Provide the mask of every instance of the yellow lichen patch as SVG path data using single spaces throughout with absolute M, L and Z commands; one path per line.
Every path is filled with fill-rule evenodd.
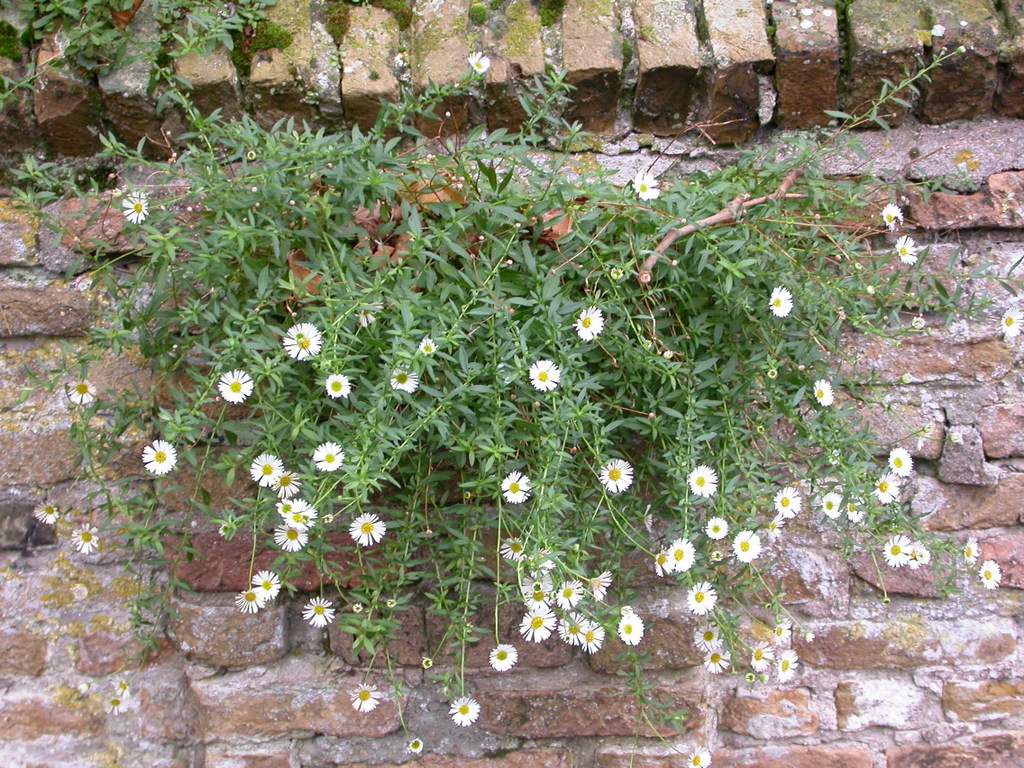
M 928 636 L 927 623 L 922 615 L 915 613 L 899 615 L 892 619 L 883 630 L 882 636 L 888 643 L 905 651 L 915 651 L 920 649 Z
M 975 156 L 972 150 L 966 149 L 956 154 L 954 158 L 954 162 L 957 166 L 961 166 L 965 168 L 969 171 L 973 171 L 980 167 L 981 163 Z
M 0 201 L 0 223 L 19 225 L 22 229 L 21 238 L 22 244 L 29 249 L 34 249 L 37 243 L 39 224 L 38 218 L 15 202 L 5 201 Z
M 98 594 L 102 591 L 102 586 L 98 578 L 90 571 L 73 566 L 63 553 L 56 558 L 52 573 L 43 577 L 44 583 L 53 590 L 40 597 L 43 603 L 52 607 L 61 608 L 67 608 L 80 601 Z

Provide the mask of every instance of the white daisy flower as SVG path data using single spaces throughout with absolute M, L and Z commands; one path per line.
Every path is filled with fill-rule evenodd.
M 968 565 L 973 565 L 976 563 L 979 553 L 979 547 L 977 538 L 973 537 L 967 541 L 964 547 L 963 553 L 965 560 Z
M 695 549 L 693 544 L 687 539 L 682 538 L 674 540 L 670 545 L 668 549 L 670 564 L 673 572 L 678 573 L 683 573 L 689 570 L 695 562 Z
M 750 664 L 753 670 L 758 673 L 764 673 L 770 668 L 771 664 L 775 657 L 774 647 L 766 643 L 762 643 L 753 648 Z
M 890 453 L 888 459 L 888 464 L 894 475 L 901 477 L 909 477 L 913 471 L 913 460 L 909 452 L 902 448 L 894 448 Z
M 821 406 L 828 407 L 834 403 L 834 392 L 830 381 L 822 379 L 814 382 L 814 397 Z
M 500 551 L 502 556 L 511 561 L 516 563 L 521 562 L 525 559 L 525 550 L 524 545 L 521 539 L 517 537 L 513 537 L 504 540 Z
M 596 653 L 602 648 L 605 638 L 605 630 L 599 625 L 591 621 L 586 621 L 581 626 L 581 645 L 588 654 L 592 654 Z
M 251 588 L 241 592 L 236 596 L 235 603 L 240 612 L 244 613 L 253 614 L 257 612 L 263 607 L 264 603 L 259 592 Z
M 529 478 L 520 472 L 513 471 L 506 476 L 501 485 L 503 496 L 506 502 L 512 504 L 518 504 L 523 503 L 530 498 L 532 488 Z
M 394 369 L 390 382 L 391 388 L 398 391 L 402 391 L 411 394 L 417 390 L 420 382 L 419 377 L 416 373 L 407 371 L 403 369 Z
M 521 591 L 527 610 L 542 609 L 548 609 L 549 594 L 552 588 L 552 584 L 550 579 L 547 575 L 543 575 L 538 578 L 527 579 L 521 586 Z
M 713 610 L 717 602 L 717 593 L 713 586 L 710 582 L 705 581 L 698 583 L 691 587 L 687 594 L 687 604 L 690 611 L 697 615 L 706 615 Z
M 846 510 L 847 516 L 851 523 L 859 523 L 865 518 L 865 511 L 860 500 L 852 500 L 846 504 Z
M 648 201 L 656 199 L 660 196 L 660 190 L 658 184 L 653 175 L 642 170 L 637 173 L 632 182 L 635 191 L 639 199 L 644 201 Z
M 579 316 L 575 324 L 576 331 L 579 337 L 584 341 L 591 341 L 603 331 L 605 321 L 601 310 L 596 307 L 590 307 L 583 311 Z
M 912 543 L 910 539 L 903 535 L 897 535 L 889 538 L 886 543 L 883 553 L 885 561 L 890 567 L 897 568 L 907 565 L 910 561 L 911 555 Z
M 242 404 L 252 394 L 254 386 L 252 378 L 243 370 L 237 369 L 223 375 L 219 380 L 218 387 L 221 398 L 232 404 Z
M 263 604 L 265 604 L 275 599 L 281 588 L 281 582 L 279 577 L 275 572 L 267 570 L 262 570 L 253 576 L 251 583 Z
M 565 643 L 574 646 L 582 646 L 584 643 L 583 630 L 583 625 L 588 621 L 585 617 L 578 613 L 573 612 L 566 615 L 559 622 L 557 630 L 560 637 Z
M 770 541 L 774 542 L 781 538 L 787 519 L 783 514 L 776 514 L 772 521 L 770 521 L 767 527 L 767 533 Z
M 145 192 L 141 191 L 137 191 L 126 195 L 122 201 L 123 214 L 128 221 L 134 224 L 141 224 L 148 215 L 148 198 Z
M 599 480 L 608 492 L 615 494 L 625 491 L 632 485 L 634 469 L 630 464 L 621 460 L 612 460 L 600 469 Z
M 275 543 L 285 551 L 290 552 L 299 552 L 308 542 L 308 532 L 289 526 L 281 526 L 274 529 L 274 537 Z
M 821 505 L 825 515 L 831 519 L 838 519 L 842 511 L 843 497 L 837 493 L 833 492 L 825 495 L 821 500 Z
M 797 667 L 799 666 L 798 657 L 795 651 L 790 649 L 782 652 L 777 662 L 777 667 L 778 679 L 781 684 L 787 682 L 795 676 Z
M 518 651 L 512 644 L 498 644 L 490 653 L 489 658 L 489 662 L 492 668 L 499 672 L 509 671 L 518 661 Z
M 670 560 L 670 556 L 669 551 L 665 550 L 654 554 L 654 565 L 657 576 L 665 576 L 673 572 L 672 569 L 672 564 Z
M 272 487 L 278 493 L 278 497 L 284 499 L 290 499 L 299 493 L 302 483 L 293 472 L 284 471 Z
M 719 649 L 721 645 L 719 630 L 713 626 L 709 626 L 695 630 L 693 638 L 695 646 L 700 650 L 705 652 Z
M 449 713 L 456 725 L 464 727 L 472 725 L 477 719 L 480 713 L 480 706 L 475 699 L 468 697 L 461 697 L 452 702 Z
M 467 61 L 471 69 L 477 74 L 483 75 L 489 70 L 491 62 L 489 58 L 481 53 L 475 52 L 470 54 Z
M 254 482 L 257 482 L 260 486 L 269 488 L 273 487 L 284 473 L 284 469 L 283 462 L 277 457 L 269 453 L 265 453 L 258 456 L 252 463 L 250 469 L 250 474 Z
M 175 448 L 168 442 L 161 440 L 155 440 L 151 445 L 144 448 L 143 455 L 143 462 L 146 470 L 156 475 L 163 475 L 171 471 L 176 464 L 177 457 Z
M 712 674 L 719 674 L 725 671 L 729 668 L 731 661 L 731 656 L 729 652 L 721 649 L 713 649 L 708 652 L 704 659 L 704 666 L 706 670 Z
M 640 617 L 631 610 L 623 610 L 617 629 L 618 636 L 623 643 L 627 645 L 634 646 L 640 642 L 644 635 L 645 628 L 643 622 Z
M 564 610 L 572 610 L 582 599 L 584 595 L 584 590 L 582 582 L 578 580 L 571 580 L 563 583 L 556 594 L 556 603 L 558 607 Z
M 283 340 L 283 345 L 287 354 L 291 357 L 300 361 L 316 356 L 320 352 L 322 345 L 322 336 L 320 332 L 314 325 L 307 323 L 303 323 L 292 326 L 286 333 Z
M 89 554 L 98 548 L 99 544 L 98 533 L 98 529 L 92 526 L 87 525 L 73 531 L 71 541 L 79 553 L 85 554 Z
M 107 712 L 110 714 L 119 714 L 128 709 L 129 701 L 119 693 L 115 693 L 107 700 Z
M 41 523 L 49 525 L 54 525 L 59 517 L 59 511 L 55 505 L 40 505 L 34 509 L 33 516 Z
M 589 580 L 589 586 L 595 601 L 602 602 L 613 582 L 612 574 L 606 571 L 597 576 Z
M 718 476 L 716 471 L 707 465 L 701 464 L 691 471 L 688 477 L 688 484 L 692 493 L 699 497 L 708 498 L 714 496 L 717 491 L 718 485 Z
M 322 597 L 315 597 L 306 604 L 303 611 L 303 619 L 308 622 L 311 626 L 318 628 L 322 628 L 333 622 L 335 615 L 335 610 L 331 601 L 329 601 Z
M 774 498 L 774 505 L 776 512 L 788 519 L 795 517 L 802 510 L 802 499 L 795 487 L 785 487 L 776 494 Z
M 350 380 L 347 376 L 339 374 L 333 374 L 327 378 L 325 385 L 327 395 L 333 399 L 343 398 L 347 398 L 350 394 L 352 390 L 352 385 Z
M 899 225 L 903 224 L 904 218 L 903 213 L 900 207 L 891 203 L 882 208 L 881 215 L 886 226 L 890 231 L 895 231 Z
M 882 476 L 877 482 L 873 492 L 881 504 L 889 504 L 895 501 L 899 497 L 900 490 L 898 477 L 891 472 Z
M 537 607 L 528 611 L 521 621 L 520 632 L 527 641 L 538 643 L 542 642 L 548 638 L 554 630 L 557 622 L 555 614 L 547 607 Z
M 756 533 L 748 531 L 742 531 L 734 538 L 733 545 L 734 554 L 739 562 L 746 563 L 753 562 L 760 554 L 762 547 L 760 540 Z
M 351 705 L 356 711 L 366 713 L 373 711 L 378 705 L 382 697 L 375 686 L 360 684 L 355 690 L 351 692 Z
M 792 634 L 792 624 L 787 618 L 782 618 L 776 625 L 773 631 L 773 642 L 777 645 L 784 645 L 790 641 Z
M 918 259 L 918 249 L 912 238 L 904 236 L 897 239 L 895 246 L 895 250 L 901 262 L 905 264 L 912 265 L 916 263 Z
M 769 308 L 773 315 L 780 318 L 788 316 L 792 310 L 794 305 L 792 295 L 790 291 L 784 287 L 778 286 L 771 293 L 769 304 Z
M 910 550 L 910 559 L 907 565 L 910 570 L 916 570 L 925 565 L 929 564 L 931 560 L 931 553 L 925 546 L 918 541 L 912 543 Z
M 304 531 L 308 530 L 318 518 L 318 514 L 314 507 L 304 500 L 298 499 L 293 501 L 287 500 L 277 503 L 276 509 L 285 526 Z
M 1017 337 L 1021 331 L 1021 326 L 1024 321 L 1024 309 L 1016 306 L 1007 309 L 1001 319 L 1001 327 L 1005 340 L 1009 341 Z
M 85 380 L 81 380 L 67 386 L 67 395 L 73 404 L 83 406 L 91 404 L 96 399 L 97 391 L 91 383 Z
M 983 562 L 979 571 L 979 575 L 982 581 L 983 585 L 986 589 L 994 589 L 998 587 L 1001 581 L 1001 570 L 999 565 L 995 561 L 987 560 Z
M 552 361 L 546 360 L 539 360 L 532 365 L 529 370 L 529 377 L 532 385 L 539 391 L 546 392 L 554 390 L 560 382 L 560 370 Z
M 728 533 L 729 526 L 726 520 L 720 517 L 713 517 L 707 521 L 705 531 L 707 536 L 713 540 L 722 540 Z
M 312 457 L 317 469 L 323 472 L 330 472 L 336 470 L 341 466 L 345 458 L 345 453 L 338 444 L 331 442 L 325 442 L 317 447 Z
M 375 311 L 371 309 L 361 309 L 356 312 L 356 315 L 359 326 L 363 328 L 367 328 L 376 321 Z
M 433 355 L 437 350 L 437 346 L 431 337 L 424 337 L 418 346 L 418 350 L 422 353 L 428 355 Z
M 378 543 L 386 533 L 387 528 L 386 523 L 373 513 L 364 513 L 356 518 L 349 527 L 350 536 L 361 546 L 365 547 Z
M 711 765 L 711 754 L 709 750 L 703 746 L 688 754 L 685 765 L 689 768 L 705 768 Z

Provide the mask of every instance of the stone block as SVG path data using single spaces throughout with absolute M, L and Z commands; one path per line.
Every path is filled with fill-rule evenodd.
M 32 514 L 36 504 L 33 498 L 25 498 L 18 494 L 0 496 L 0 549 L 20 549 L 32 545 L 36 529 L 44 529 L 49 528 L 52 532 L 52 527 L 40 525 L 34 518 Z
M 619 32 L 613 0 L 567 0 L 562 17 L 562 56 L 567 82 L 575 87 L 563 117 L 570 122 L 579 122 L 585 130 L 597 133 L 611 133 L 615 127 L 623 61 L 622 52 L 622 38 Z
M 319 734 L 341 738 L 377 738 L 393 732 L 400 727 L 395 702 L 383 700 L 372 713 L 357 712 L 350 704 L 350 693 L 361 682 L 361 678 L 332 671 L 324 660 L 291 657 L 269 666 L 251 667 L 232 673 L 190 681 L 190 692 L 198 717 L 196 737 L 207 741 L 236 739 L 242 733 L 248 739 L 263 740 L 297 734 Z
M 0 144 L 6 152 L 23 152 L 31 149 L 39 134 L 33 113 L 32 95 L 27 90 L 11 96 L 0 112 Z M 4 57 L 0 57 L 0 77 L 15 81 L 24 76 L 24 66 Z
M 54 38 L 47 38 L 41 43 L 37 56 L 38 79 L 34 97 L 33 108 L 36 122 L 45 139 L 53 149 L 62 154 L 76 156 L 94 155 L 103 148 L 96 134 L 103 128 L 100 93 L 88 80 L 65 69 L 48 65 L 51 60 L 63 56 L 63 52 Z
M 845 94 L 843 99 L 844 111 L 856 116 L 867 111 L 871 105 L 879 96 L 883 78 L 897 85 L 905 78 L 904 71 L 915 71 L 919 57 L 923 56 L 923 46 L 918 30 L 924 26 L 921 5 L 917 2 L 891 2 L 887 0 L 852 0 L 847 9 L 848 31 L 848 61 Z M 899 125 L 906 116 L 907 108 L 889 101 L 879 113 L 892 126 Z M 912 95 L 908 92 L 901 92 L 898 96 L 906 100 Z
M 997 485 L 985 487 L 945 484 L 926 476 L 918 476 L 915 481 L 916 490 L 911 501 L 913 516 L 923 518 L 923 526 L 929 530 L 944 531 L 1009 526 L 1017 522 L 1019 501 L 1024 497 L 1024 474 L 1011 474 L 1003 477 Z
M 254 753 L 250 751 L 225 751 L 224 745 L 211 745 L 205 748 L 203 767 L 208 768 L 291 768 L 292 765 L 290 755 L 287 751 L 280 751 L 268 753 Z
M 639 71 L 634 104 L 634 130 L 669 136 L 678 134 L 685 128 L 697 90 L 697 75 L 700 68 L 700 48 L 693 0 L 639 0 L 634 7 L 634 22 L 637 33 L 637 51 Z
M 886 456 L 895 447 L 905 448 L 916 459 L 939 459 L 945 435 L 944 414 L 941 408 L 924 404 L 919 400 L 915 402 L 894 402 L 872 403 L 859 407 L 858 415 L 877 438 L 878 456 Z
M 234 595 L 205 595 L 201 601 L 178 599 L 174 604 L 175 617 L 172 622 L 171 630 L 178 646 L 189 658 L 215 667 L 235 667 L 273 662 L 285 655 L 289 649 L 286 631 L 287 607 L 283 594 L 254 614 L 241 614 L 234 605 Z
M 755 749 L 719 750 L 714 753 L 714 768 L 873 768 L 872 752 L 867 749 L 825 746 L 769 746 Z
M 79 467 L 79 455 L 74 445 L 70 442 L 67 429 L 59 426 L 44 426 L 33 423 L 35 419 L 28 418 L 9 422 L 5 426 L 12 431 L 0 433 L 0 456 L 5 457 L 0 467 L 0 482 L 9 485 L 47 487 L 75 477 Z
M 540 689 L 529 689 L 517 684 L 513 690 L 492 690 L 481 701 L 482 712 L 476 726 L 491 733 L 517 738 L 553 738 L 599 736 L 667 736 L 676 732 L 666 725 L 656 730 L 651 722 L 641 717 L 637 700 L 633 692 L 623 687 L 589 685 L 573 682 L 560 690 L 551 684 Z M 698 730 L 705 724 L 701 706 L 703 691 L 699 684 L 689 684 L 657 687 L 649 694 L 654 697 L 671 696 L 679 708 L 689 711 L 691 715 L 681 727 L 685 730 Z
M 53 212 L 57 217 L 63 232 L 59 245 L 70 250 L 81 253 L 91 253 L 99 251 L 110 254 L 123 253 L 129 249 L 129 237 L 124 234 L 126 220 L 121 207 L 111 195 L 105 194 L 100 197 L 83 200 L 75 198 L 71 198 L 61 201 Z
M 1006 680 L 986 680 L 978 682 L 946 681 L 943 686 L 942 697 L 942 705 L 948 719 L 957 721 L 984 722 L 1003 719 L 1007 717 L 1024 714 L 1024 679 L 1017 678 Z
M 888 594 L 900 594 L 916 597 L 935 598 L 940 596 L 936 575 L 929 566 L 921 567 L 914 571 L 907 567 L 896 569 L 888 568 L 881 559 L 873 559 L 870 553 L 862 552 L 853 556 L 850 563 L 855 574 L 878 589 L 883 590 Z
M 798 4 L 795 0 L 776 0 L 771 6 L 772 21 L 775 27 L 775 86 L 778 98 L 776 107 L 775 122 L 782 128 L 804 128 L 825 125 L 832 119 L 824 114 L 824 110 L 836 110 L 838 105 L 838 83 L 840 68 L 840 47 L 837 17 L 834 0 Z
M 950 50 L 963 46 L 966 51 L 951 58 L 930 73 L 930 81 L 923 85 L 918 115 L 923 123 L 942 123 L 958 119 L 970 119 L 991 111 L 993 94 L 995 89 L 997 52 L 1001 46 L 999 14 L 990 0 L 928 0 L 928 22 L 945 27 L 945 35 L 931 39 L 934 49 L 946 48 Z
M 16 631 L 0 634 L 0 675 L 17 675 L 35 677 L 41 675 L 46 670 L 47 660 L 47 644 L 44 639 L 36 635 L 26 632 Z
M 1024 0 L 1005 0 L 1000 5 L 1006 16 L 1008 34 L 999 50 L 997 70 L 997 82 L 993 105 L 994 110 L 999 114 L 1011 117 L 1024 117 Z
M 527 747 L 513 750 L 502 756 L 490 757 L 478 757 L 431 755 L 426 754 L 416 757 L 414 765 L 418 768 L 570 768 L 574 765 L 572 754 L 568 748 Z M 411 763 L 367 763 L 363 762 L 353 763 L 348 762 L 336 768 L 393 768 L 408 767 Z
M 782 690 L 778 689 L 770 690 L 753 689 L 746 691 L 741 688 L 742 695 L 731 696 L 725 699 L 719 719 L 719 727 L 737 733 L 764 740 L 775 740 L 815 733 L 819 728 L 819 717 L 815 712 L 808 693 L 805 689 Z
M 759 125 L 760 87 L 758 73 L 771 65 L 774 59 L 766 31 L 768 24 L 764 6 L 759 0 L 706 0 L 703 4 L 704 20 L 713 57 L 713 68 L 708 74 L 710 81 L 704 118 L 710 125 L 704 129 L 706 134 L 715 144 L 735 144 L 745 142 L 753 136 Z
M 541 35 L 542 28 L 538 8 L 529 0 L 510 0 L 484 31 L 484 50 L 491 52 L 491 67 L 486 76 L 485 87 L 487 98 L 487 124 L 492 130 L 502 128 L 514 130 L 527 118 L 517 96 L 520 80 L 543 75 L 546 64 Z
M 1024 403 L 1014 403 L 1012 404 L 998 404 L 982 409 L 978 422 L 978 427 L 981 433 L 985 456 L 992 458 L 1024 457 Z
M 398 626 L 377 651 L 387 650 L 392 664 L 415 667 L 420 667 L 423 657 L 428 656 L 428 651 L 437 647 L 436 643 L 428 645 L 424 612 L 420 607 L 413 605 L 407 607 L 397 615 Z M 343 659 L 351 666 L 366 666 L 371 660 L 372 655 L 365 649 L 357 654 L 353 648 L 354 636 L 341 628 L 338 621 L 328 625 L 328 638 L 330 651 Z M 487 644 L 486 641 L 469 647 L 465 666 L 470 667 L 470 657 L 475 649 Z M 483 666 L 477 662 L 471 666 Z M 486 659 L 483 664 L 490 665 Z
M 312 29 L 311 4 L 305 0 L 281 0 L 267 10 L 267 19 L 287 30 L 292 36 L 292 42 L 284 50 L 276 48 L 257 52 L 253 58 L 248 92 L 257 122 L 267 130 L 281 119 L 294 118 L 296 122 L 314 122 L 317 115 L 313 103 L 320 98 L 313 80 L 314 43 Z
M 1024 589 L 1024 533 L 1019 528 L 1005 531 L 994 531 L 979 537 L 979 546 L 981 550 L 980 560 L 993 560 L 1000 565 L 1001 575 L 1001 587 L 1008 588 Z
M 125 667 L 131 654 L 137 654 L 141 649 L 138 642 L 126 635 L 120 635 L 109 632 L 101 631 L 97 632 L 85 632 L 78 641 L 75 669 L 81 674 L 94 677 L 100 677 L 110 675 Z
M 103 729 L 103 720 L 92 709 L 85 698 L 72 689 L 60 688 L 55 699 L 37 696 L 6 696 L 0 700 L 0 726 L 3 730 L 5 742 L 34 741 L 38 739 L 73 736 L 80 739 L 99 736 Z
M 39 227 L 38 217 L 13 201 L 0 201 L 0 266 L 31 266 L 38 263 L 37 252 Z M 9 151 L 12 145 L 8 142 L 5 146 Z
M 1002 381 L 1015 367 L 1012 349 L 1001 339 L 976 339 L 958 342 L 937 335 L 908 337 L 897 343 L 872 337 L 850 336 L 846 342 L 847 348 L 857 350 L 858 356 L 854 362 L 858 371 L 875 376 L 885 383 L 918 383 L 942 381 L 961 383 L 988 383 Z
M 986 464 L 981 434 L 976 428 L 969 426 L 958 426 L 950 429 L 950 433 L 960 436 L 957 440 L 950 439 L 944 444 L 942 454 L 939 459 L 938 472 L 939 479 L 947 483 L 957 483 L 978 486 L 992 486 L 998 482 L 999 473 L 996 467 Z
M 660 671 L 686 669 L 702 664 L 704 656 L 693 644 L 693 633 L 704 623 L 693 615 L 667 618 L 654 617 L 638 612 L 645 624 L 645 632 L 642 647 L 643 652 L 649 656 L 643 667 L 649 671 Z M 631 668 L 631 661 L 621 658 L 628 650 L 614 632 L 607 635 L 605 644 L 599 652 L 589 657 L 591 668 L 599 672 L 612 674 L 623 672 Z
M 887 768 L 996 768 L 1013 768 L 1024 764 L 1024 735 L 1019 732 L 975 736 L 971 742 L 963 744 L 930 745 L 918 744 L 893 747 L 886 750 L 885 755 Z
M 909 215 L 921 228 L 937 230 L 984 228 L 1011 229 L 1024 228 L 1024 211 L 1019 203 L 1024 196 L 1024 172 L 1015 171 L 991 174 L 982 190 L 972 194 L 934 193 L 926 199 L 918 193 L 911 193 Z
M 382 101 L 394 102 L 398 99 L 399 83 L 392 70 L 392 61 L 399 48 L 399 29 L 394 17 L 386 11 L 368 6 L 357 6 L 350 9 L 350 26 L 344 40 L 341 89 L 345 118 L 366 130 L 374 126 Z
M 935 721 L 938 714 L 931 697 L 925 690 L 918 688 L 908 680 L 887 677 L 883 679 L 869 678 L 839 683 L 834 693 L 836 706 L 838 726 L 841 731 L 858 731 L 875 726 L 898 730 L 922 728 Z
M 0 337 L 16 337 L 42 335 L 49 336 L 77 335 L 82 333 L 91 325 L 90 306 L 86 293 L 60 283 L 15 284 L 7 283 L 0 287 Z
M 411 58 L 413 86 L 418 93 L 424 93 L 430 82 L 441 84 L 461 81 L 468 73 L 468 56 L 474 49 L 470 47 L 467 37 L 468 19 L 470 0 L 447 0 L 420 4 L 417 8 Z M 453 97 L 445 100 L 433 109 L 438 120 L 421 119 L 419 127 L 425 134 L 454 133 L 467 129 L 469 116 L 467 97 Z
M 208 115 L 219 108 L 223 117 L 232 117 L 241 114 L 241 97 L 237 72 L 228 52 L 219 46 L 207 54 L 192 52 L 174 59 L 175 73 L 189 82 L 191 86 L 190 95 L 194 105 L 202 115 Z

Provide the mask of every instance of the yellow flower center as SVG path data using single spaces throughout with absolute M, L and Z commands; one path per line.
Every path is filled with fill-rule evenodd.
M 501 650 L 496 655 L 497 660 L 501 661 L 505 661 L 508 657 L 507 651 Z
M 273 466 L 269 464 L 265 464 L 262 468 L 262 474 L 265 476 L 269 476 L 273 475 L 275 471 Z
M 789 670 L 790 662 L 786 659 L 784 659 L 781 663 L 781 671 L 785 672 Z
M 889 485 L 887 482 L 881 482 L 878 487 L 879 491 L 883 493 L 885 493 L 888 491 Z
M 256 601 L 256 594 L 251 591 L 247 591 L 244 597 L 246 601 L 251 603 Z
M 362 534 L 369 535 L 373 533 L 373 525 L 367 522 L 362 524 L 361 528 Z
M 405 384 L 408 380 L 408 376 L 404 373 L 401 373 L 396 376 L 396 380 L 401 384 Z
M 534 617 L 531 622 L 531 627 L 534 631 L 540 629 L 543 625 L 543 619 L 540 617 Z
M 1005 325 L 1008 327 L 1014 325 L 1015 321 L 1016 320 L 1012 317 L 1006 317 L 1004 320 Z
M 162 451 L 155 452 L 154 458 L 155 462 L 160 463 L 166 462 L 167 458 L 166 453 Z
M 324 460 L 325 463 L 334 463 L 335 461 L 335 455 L 330 453 L 325 455 Z
M 548 381 L 548 374 L 546 371 L 542 371 L 538 373 L 538 380 L 544 382 Z
M 608 476 L 611 481 L 615 482 L 619 481 L 622 477 L 622 469 L 614 468 L 609 471 Z
M 694 595 L 694 599 L 696 603 L 701 603 L 703 602 L 705 598 L 705 594 L 702 592 L 698 592 Z
M 695 483 L 698 487 L 702 487 L 706 484 L 706 480 L 707 479 L 702 476 L 696 478 Z
M 283 475 L 279 481 L 279 487 L 287 487 L 291 485 L 292 481 L 291 477 L 287 475 Z
M 359 692 L 358 696 L 361 701 L 368 701 L 371 697 L 371 691 L 363 689 Z
M 633 628 L 631 624 L 626 624 L 624 627 L 624 634 L 630 635 L 633 632 Z
M 758 661 L 762 660 L 763 656 L 763 651 L 759 648 L 754 654 L 754 659 Z
M 509 489 L 510 493 L 514 494 L 518 494 L 520 491 L 520 485 L 514 482 L 510 484 Z
M 900 555 L 902 551 L 900 546 L 896 545 L 894 545 L 891 549 L 891 554 L 894 556 L 898 556 Z
M 304 335 L 306 334 L 298 334 L 296 337 L 296 346 L 303 350 L 307 350 L 310 346 L 311 343 L 309 338 Z
M 895 458 L 893 462 L 893 463 L 896 468 L 900 468 L 903 466 L 903 462 L 901 458 Z
M 84 383 L 81 383 L 76 386 L 76 392 L 80 395 L 85 395 L 89 393 L 89 389 L 88 385 Z
M 750 547 L 750 546 L 749 542 L 745 541 L 744 541 L 740 543 L 740 549 L 744 552 L 745 552 L 749 551 Z
M 592 326 L 592 318 L 588 317 L 584 317 L 581 322 L 582 327 L 588 329 Z
M 468 716 L 470 710 L 468 705 L 462 704 L 459 709 L 459 714 L 464 716 Z
M 237 381 L 232 381 L 229 388 L 231 392 L 236 393 L 240 393 L 242 389 L 241 383 Z
M 585 638 L 588 643 L 590 643 L 594 642 L 595 638 L 595 634 L 593 631 L 589 631 L 585 634 Z
M 781 507 L 788 507 L 790 504 L 790 499 L 787 497 L 783 497 L 780 502 Z
M 574 590 L 570 589 L 565 589 L 563 592 L 563 597 L 566 599 L 570 599 L 572 598 L 574 594 Z
M 133 205 L 133 209 L 136 214 L 139 214 L 143 212 L 143 206 L 141 203 L 137 202 Z
M 297 529 L 288 529 L 286 536 L 289 540 L 296 541 L 299 535 Z
M 272 587 L 272 582 L 268 581 L 264 580 L 266 581 L 263 581 L 261 587 L 266 591 L 271 591 Z

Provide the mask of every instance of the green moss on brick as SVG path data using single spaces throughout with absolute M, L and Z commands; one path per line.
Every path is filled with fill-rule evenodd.
M 401 31 L 410 27 L 413 20 L 413 11 L 409 0 L 371 0 L 370 4 L 374 6 L 390 12 L 395 18 Z
M 482 25 L 487 22 L 488 14 L 488 9 L 486 5 L 478 2 L 473 4 L 470 8 L 469 13 L 469 17 L 471 22 L 476 25 Z
M 9 23 L 0 21 L 0 57 L 5 57 L 14 61 L 21 62 L 23 51 L 17 30 Z
M 325 26 L 335 43 L 340 46 L 350 27 L 351 6 L 346 2 L 335 0 L 327 5 L 326 12 L 326 21 Z
M 539 13 L 542 26 L 553 26 L 560 22 L 566 2 L 566 0 L 540 0 Z
M 634 51 L 633 47 L 627 40 L 623 40 L 622 45 L 622 52 L 623 66 L 628 66 L 632 60 Z
M 281 25 L 268 20 L 264 20 L 258 24 L 250 38 L 244 38 L 236 41 L 231 53 L 231 59 L 239 75 L 247 78 L 251 69 L 253 56 L 257 52 L 276 48 L 282 50 L 288 48 L 294 40 L 293 34 Z

